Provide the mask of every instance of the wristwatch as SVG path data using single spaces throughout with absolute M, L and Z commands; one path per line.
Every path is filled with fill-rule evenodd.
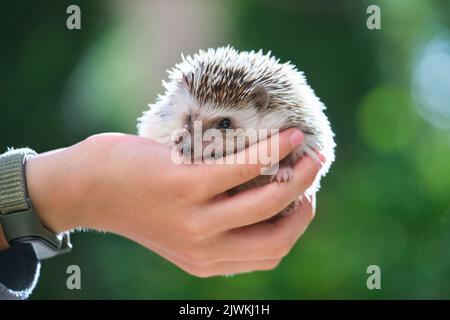
M 0 156 L 0 221 L 6 238 L 11 248 L 25 244 L 31 245 L 38 259 L 45 259 L 70 251 L 72 247 L 70 241 L 70 237 L 68 232 L 56 234 L 47 229 L 40 220 L 35 211 L 31 200 L 28 196 L 26 181 L 25 168 L 26 160 L 38 154 L 32 150 L 27 148 L 10 150 Z

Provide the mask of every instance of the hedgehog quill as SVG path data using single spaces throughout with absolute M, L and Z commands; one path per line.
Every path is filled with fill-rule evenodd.
M 334 135 L 327 117 L 324 112 L 325 106 L 307 83 L 304 75 L 289 62 L 281 63 L 269 53 L 265 54 L 261 51 L 238 51 L 229 46 L 215 49 L 201 50 L 192 56 L 182 57 L 182 61 L 169 71 L 169 82 L 163 82 L 165 91 L 138 120 L 138 132 L 140 136 L 150 138 L 169 146 L 178 146 L 180 151 L 193 148 L 192 142 L 187 145 L 183 137 L 192 133 L 194 122 L 202 124 L 202 130 L 216 129 L 222 133 L 222 139 L 215 139 L 214 143 L 223 150 L 220 155 L 214 154 L 215 158 L 235 153 L 248 146 L 244 130 L 281 130 L 293 127 L 299 128 L 304 134 L 303 143 L 279 163 L 277 171 L 271 176 L 262 175 L 227 192 L 232 195 L 247 188 L 261 186 L 274 180 L 280 183 L 288 183 L 292 177 L 294 164 L 306 154 L 318 160 L 316 152 L 320 152 L 326 159 L 314 183 L 306 192 L 308 195 L 318 191 L 321 177 L 327 173 L 335 158 L 334 153 L 335 144 Z M 286 213 L 295 208 L 298 202 L 294 202 L 281 212 Z M 224 144 L 230 133 L 235 144 Z

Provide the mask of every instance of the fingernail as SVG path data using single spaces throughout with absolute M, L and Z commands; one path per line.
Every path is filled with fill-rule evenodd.
M 290 137 L 290 143 L 292 147 L 296 147 L 302 143 L 303 139 L 303 135 L 300 131 L 296 130 Z
M 326 159 L 324 155 L 319 152 L 316 152 L 316 153 L 321 161 L 323 165 L 326 161 Z

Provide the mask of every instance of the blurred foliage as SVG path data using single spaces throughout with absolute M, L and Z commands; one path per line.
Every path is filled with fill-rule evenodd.
M 412 102 L 407 91 L 401 89 L 390 87 L 378 87 L 370 92 L 363 100 L 359 109 L 359 119 L 361 135 L 365 142 L 377 151 L 384 153 L 389 153 L 405 149 L 413 140 L 417 132 L 417 115 L 414 109 L 411 108 Z M 384 125 L 380 129 L 380 123 Z
M 366 25 L 368 1 L 229 1 L 228 19 L 232 28 L 230 37 L 222 40 L 241 49 L 268 49 L 283 61 L 290 60 L 305 72 L 309 82 L 327 106 L 327 113 L 336 133 L 337 159 L 318 196 L 318 212 L 315 220 L 291 253 L 275 271 L 209 279 L 197 279 L 186 274 L 156 255 L 122 237 L 96 233 L 78 233 L 73 236 L 75 248 L 73 253 L 44 262 L 40 282 L 32 298 L 154 298 L 158 299 L 237 298 L 307 299 L 312 298 L 450 298 L 450 126 L 437 126 L 422 114 L 427 107 L 420 104 L 411 86 L 418 55 L 434 36 L 449 32 L 450 1 L 373 1 L 381 6 L 382 30 L 367 30 Z M 136 108 L 145 108 L 134 75 L 140 66 L 124 65 L 121 59 L 128 49 L 121 44 L 128 35 L 120 29 L 120 22 L 111 12 L 114 1 L 76 1 L 82 9 L 84 29 L 76 33 L 65 29 L 67 1 L 16 1 L 1 5 L 0 13 L 1 50 L 0 55 L 0 147 L 3 151 L 8 146 L 27 146 L 43 151 L 70 145 L 93 133 L 104 131 L 135 131 Z M 77 263 L 82 269 L 82 290 L 66 290 L 66 266 Z M 369 291 L 366 287 L 366 267 L 372 264 L 380 265 L 382 272 L 382 290 Z M 446 69 L 438 74 L 444 82 L 439 92 L 440 97 L 449 97 L 450 70 Z M 439 109 L 442 119 L 450 119 L 449 98 Z M 120 105 L 135 105 L 132 113 Z

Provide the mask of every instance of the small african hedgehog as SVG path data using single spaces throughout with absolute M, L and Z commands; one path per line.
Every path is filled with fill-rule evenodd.
M 193 121 L 201 121 L 203 131 L 214 127 L 223 133 L 224 139 L 213 143 L 223 144 L 230 129 L 284 129 L 297 126 L 304 134 L 304 141 L 300 146 L 281 162 L 278 170 L 272 177 L 262 176 L 230 191 L 231 194 L 253 186 L 259 186 L 275 179 L 279 182 L 288 182 L 292 174 L 292 168 L 299 158 L 305 153 L 317 158 L 314 151 L 319 151 L 326 159 L 314 184 L 307 192 L 312 193 L 318 190 L 321 176 L 325 175 L 334 159 L 334 135 L 324 111 L 325 107 L 307 83 L 303 74 L 288 62 L 283 64 L 268 53 L 264 55 L 262 51 L 239 52 L 229 46 L 205 51 L 201 50 L 192 57 L 182 57 L 182 62 L 176 65 L 169 73 L 169 83 L 163 82 L 165 93 L 139 118 L 138 131 L 140 136 L 147 137 L 170 146 L 184 143 L 181 138 L 187 132 L 192 133 Z M 225 147 L 224 155 L 240 151 L 235 147 Z M 236 142 L 245 138 L 234 132 L 233 138 Z

